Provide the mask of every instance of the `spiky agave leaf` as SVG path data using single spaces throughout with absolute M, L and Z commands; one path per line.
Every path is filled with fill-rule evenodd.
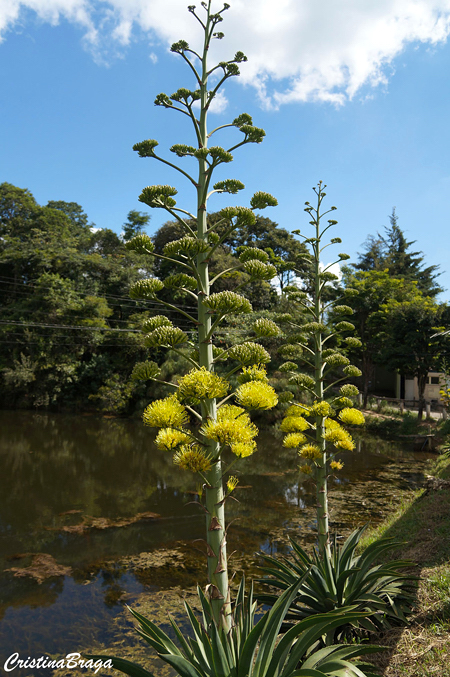
M 357 657 L 380 651 L 379 647 L 363 645 L 346 645 L 328 646 L 320 650 L 315 650 L 322 636 L 333 631 L 342 622 L 356 622 L 361 615 L 350 607 L 341 610 L 304 619 L 291 629 L 280 639 L 280 630 L 287 611 L 303 582 L 301 579 L 285 590 L 269 611 L 256 621 L 255 617 L 256 605 L 253 594 L 253 586 L 245 595 L 245 582 L 242 578 L 232 611 L 233 621 L 229 633 L 220 632 L 213 618 L 211 605 L 199 587 L 198 592 L 202 615 L 201 622 L 196 616 L 189 605 L 184 603 L 190 627 L 188 632 L 182 631 L 174 621 L 170 619 L 175 641 L 151 621 L 134 610 L 130 610 L 138 624 L 137 632 L 180 677 L 273 677 L 278 674 L 287 677 L 335 677 L 340 674 L 349 677 L 376 677 L 372 667 L 361 663 Z M 112 658 L 114 668 L 132 677 L 154 677 L 151 673 L 128 661 Z M 89 658 L 107 660 L 109 656 L 89 656 Z M 361 673 L 361 667 L 368 669 Z
M 366 527 L 354 531 L 342 546 L 338 546 L 335 538 L 331 560 L 319 558 L 315 552 L 312 557 L 291 539 L 292 550 L 291 557 L 274 558 L 261 554 L 267 565 L 264 570 L 267 575 L 262 581 L 279 590 L 286 590 L 297 580 L 303 581 L 285 619 L 292 621 L 298 621 L 313 615 L 352 606 L 362 614 L 360 618 L 349 626 L 347 622 L 341 624 L 336 631 L 336 638 L 347 636 L 362 629 L 371 630 L 389 629 L 392 624 L 406 623 L 406 614 L 410 612 L 413 599 L 414 577 L 400 573 L 401 569 L 411 566 L 410 562 L 398 560 L 382 564 L 376 564 L 387 550 L 398 548 L 400 544 L 389 538 L 383 538 L 367 547 L 360 555 L 356 554 L 359 541 Z M 266 604 L 273 604 L 279 598 L 273 593 L 258 595 L 258 600 Z

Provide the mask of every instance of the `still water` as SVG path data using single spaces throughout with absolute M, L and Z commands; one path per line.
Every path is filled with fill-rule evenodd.
M 150 604 L 150 614 L 164 618 L 168 607 L 172 607 L 174 593 L 178 600 L 190 595 L 196 582 L 204 583 L 204 515 L 198 503 L 195 477 L 172 465 L 171 455 L 154 448 L 152 432 L 138 420 L 121 420 L 87 416 L 0 412 L 0 669 L 8 656 L 17 651 L 21 657 L 47 655 L 59 657 L 68 653 L 114 647 L 114 654 L 119 654 L 124 635 L 132 626 L 123 603 L 144 607 L 144 599 Z M 240 574 L 257 575 L 257 551 L 271 553 L 286 549 L 288 534 L 305 544 L 314 544 L 314 499 L 309 481 L 299 482 L 295 453 L 282 447 L 282 438 L 262 432 L 258 439 L 258 453 L 231 468 L 240 478 L 235 500 L 227 502 L 227 517 L 231 525 L 228 538 L 229 552 L 236 551 L 230 566 Z M 363 437 L 354 452 L 340 455 L 346 466 L 331 483 L 331 528 L 342 537 L 356 526 L 383 519 L 402 491 L 419 486 L 427 456 L 396 444 Z M 49 676 L 52 670 L 15 670 L 12 674 L 27 677 Z

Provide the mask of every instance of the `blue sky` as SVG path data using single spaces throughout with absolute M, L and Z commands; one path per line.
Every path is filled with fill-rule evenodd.
M 406 0 L 342 0 L 317 3 L 310 1 L 236 0 L 225 16 L 220 56 L 242 49 L 250 57 L 240 82 L 233 80 L 226 86 L 224 110 L 210 115 L 210 127 L 228 122 L 241 112 L 249 112 L 268 135 L 262 144 L 241 148 L 219 178 L 239 178 L 247 189 L 230 201 L 245 205 L 255 190 L 269 191 L 277 197 L 280 206 L 262 213 L 289 229 L 308 227 L 302 204 L 312 197 L 311 187 L 321 178 L 328 186 L 329 205 L 337 205 L 335 236 L 339 235 L 353 260 L 367 236 L 383 228 L 394 205 L 407 238 L 426 254 L 426 263 L 442 266 L 441 284 L 447 288 L 441 299 L 450 299 L 449 229 L 450 201 L 450 46 L 447 39 L 450 29 L 450 3 L 446 0 L 417 0 L 413 14 Z M 158 139 L 162 153 L 175 142 L 193 143 L 191 129 L 179 115 L 153 106 L 155 94 L 194 84 L 181 60 L 167 50 L 171 41 L 184 36 L 195 42 L 195 25 L 182 0 L 113 0 L 98 4 L 84 0 L 12 0 L 0 10 L 0 55 L 2 87 L 0 93 L 0 179 L 30 190 L 40 204 L 59 199 L 79 202 L 96 225 L 120 231 L 129 209 L 146 210 L 136 199 L 144 186 L 166 182 L 180 189 L 179 205 L 193 210 L 194 194 L 172 172 L 150 159 L 141 159 L 131 150 L 134 143 L 150 137 Z M 152 210 L 150 234 L 166 220 L 161 210 Z M 215 143 L 227 146 L 240 132 L 225 130 Z M 211 205 L 212 210 L 231 202 L 220 195 Z

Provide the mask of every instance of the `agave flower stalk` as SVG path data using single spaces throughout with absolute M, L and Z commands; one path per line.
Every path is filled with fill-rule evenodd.
M 281 427 L 283 431 L 288 433 L 284 441 L 285 446 L 299 449 L 298 454 L 309 462 L 300 468 L 312 477 L 316 486 L 316 500 L 319 552 L 323 558 L 331 559 L 329 531 L 328 477 L 343 466 L 335 457 L 340 448 L 352 449 L 354 445 L 348 432 L 342 427 L 341 423 L 363 424 L 364 420 L 359 411 L 353 408 L 351 397 L 359 393 L 355 386 L 345 385 L 338 396 L 330 404 L 326 399 L 331 388 L 344 379 L 360 375 L 360 371 L 350 363 L 348 359 L 335 348 L 329 348 L 329 341 L 355 328 L 350 322 L 336 322 L 331 331 L 327 324 L 327 318 L 331 310 L 336 314 L 348 313 L 349 309 L 330 299 L 329 284 L 338 278 L 329 270 L 335 264 L 348 258 L 347 254 L 339 254 L 339 258 L 324 269 L 322 263 L 322 253 L 329 245 L 342 242 L 338 237 L 323 245 L 323 236 L 337 221 L 330 219 L 323 227 L 323 218 L 337 208 L 323 211 L 322 203 L 326 195 L 325 186 L 320 182 L 314 190 L 317 199 L 314 207 L 307 201 L 305 210 L 308 214 L 314 230 L 313 237 L 304 236 L 298 231 L 293 232 L 302 236 L 310 251 L 309 255 L 311 274 L 309 286 L 305 292 L 291 286 L 286 289 L 290 301 L 298 304 L 304 312 L 304 321 L 300 324 L 289 315 L 280 316 L 280 320 L 297 331 L 292 337 L 289 345 L 282 347 L 282 354 L 288 358 L 302 361 L 310 373 L 299 373 L 297 364 L 291 360 L 281 367 L 290 374 L 290 382 L 296 385 L 300 391 L 309 392 L 313 402 L 312 407 L 294 403 L 289 409 Z M 327 378 L 337 367 L 343 367 L 343 375 L 332 383 L 327 383 Z M 339 422 L 335 420 L 339 411 Z
M 161 429 L 156 441 L 160 447 L 174 452 L 174 461 L 181 467 L 201 474 L 204 484 L 204 504 L 206 515 L 206 542 L 209 584 L 207 589 L 214 619 L 218 627 L 228 631 L 231 623 L 226 545 L 225 502 L 234 487 L 224 492 L 222 450 L 228 446 L 238 456 L 247 456 L 255 450 L 255 429 L 245 410 L 252 408 L 269 408 L 276 405 L 273 389 L 262 381 L 257 396 L 244 398 L 243 407 L 229 405 L 230 394 L 227 379 L 213 378 L 217 361 L 230 358 L 238 362 L 238 367 L 231 368 L 230 374 L 242 368 L 241 383 L 253 379 L 244 371 L 253 365 L 260 366 L 269 360 L 268 353 L 258 343 L 246 341 L 218 354 L 214 349 L 214 331 L 229 313 L 251 312 L 251 303 L 235 292 L 213 293 L 213 285 L 226 271 L 219 272 L 211 281 L 209 271 L 210 259 L 225 237 L 236 228 L 255 221 L 254 210 L 277 205 L 276 199 L 267 193 L 258 192 L 250 199 L 250 207 L 224 207 L 219 223 L 210 224 L 208 220 L 208 201 L 214 193 L 234 194 L 245 187 L 239 180 L 229 179 L 212 183 L 213 172 L 221 165 L 233 161 L 232 151 L 248 143 L 260 143 L 265 135 L 264 131 L 254 126 L 251 117 L 244 113 L 231 122 L 208 131 L 208 111 L 219 89 L 229 78 L 239 75 L 239 63 L 247 60 L 243 52 L 237 52 L 233 59 L 210 67 L 207 59 L 213 39 L 223 39 L 223 33 L 216 29 L 229 5 L 225 3 L 220 11 L 212 12 L 212 0 L 201 3 L 203 9 L 198 14 L 195 6 L 189 6 L 189 11 L 200 25 L 203 33 L 203 47 L 198 53 L 183 40 L 173 44 L 171 50 L 182 57 L 196 83 L 194 90 L 180 88 L 170 96 L 163 93 L 156 97 L 155 104 L 187 116 L 192 123 L 195 145 L 175 144 L 170 150 L 179 158 L 189 158 L 198 164 L 196 176 L 156 153 L 157 141 L 150 139 L 133 146 L 141 157 L 150 157 L 170 166 L 189 182 L 196 194 L 195 210 L 180 209 L 175 201 L 176 189 L 168 185 L 147 186 L 138 199 L 152 208 L 162 208 L 184 228 L 185 236 L 166 245 L 162 254 L 155 253 L 151 239 L 145 235 L 138 235 L 126 245 L 140 252 L 161 258 L 179 266 L 181 272 L 163 281 L 154 278 L 137 282 L 130 290 L 131 298 L 159 300 L 157 294 L 164 286 L 176 289 L 195 302 L 198 311 L 192 313 L 162 301 L 166 307 L 178 312 L 193 325 L 191 337 L 162 315 L 151 318 L 145 325 L 147 346 L 169 348 L 185 356 L 193 369 L 175 385 L 176 391 L 172 397 L 152 403 L 144 414 L 144 422 Z M 269 280 L 276 276 L 276 269 L 267 263 L 269 255 L 256 248 L 248 248 L 241 252 L 234 269 L 243 269 L 251 280 Z M 228 133 L 225 128 L 237 130 L 244 135 L 228 148 L 210 144 L 211 137 Z M 136 366 L 133 377 L 159 380 L 157 364 L 149 362 Z M 194 434 L 187 428 L 188 412 L 201 423 L 200 431 Z M 256 337 L 266 335 L 272 328 L 257 326 L 255 330 Z M 208 81 L 213 73 L 221 75 L 211 90 Z M 220 225 L 225 233 L 221 237 L 217 231 Z

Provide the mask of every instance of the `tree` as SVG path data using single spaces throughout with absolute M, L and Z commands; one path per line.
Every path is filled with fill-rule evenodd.
M 353 347 L 350 342 L 348 353 L 361 370 L 363 402 L 363 407 L 367 408 L 367 403 L 370 383 L 373 378 L 375 364 L 380 362 L 381 358 L 380 349 L 382 333 L 385 329 L 385 323 L 380 314 L 381 307 L 391 299 L 402 301 L 417 294 L 417 283 L 398 278 L 392 277 L 387 270 L 378 270 L 374 269 L 353 271 L 349 268 L 343 268 L 343 295 L 345 302 L 352 310 L 351 320 L 355 326 L 355 335 L 360 341 L 362 345 Z
M 380 316 L 384 326 L 381 357 L 387 365 L 403 374 L 408 374 L 418 379 L 419 401 L 418 417 L 421 421 L 425 402 L 424 395 L 426 381 L 429 371 L 434 370 L 439 371 L 443 358 L 450 344 L 447 336 L 435 336 L 448 322 L 448 305 L 439 303 L 430 298 L 418 293 L 413 298 L 400 302 L 392 298 L 381 307 Z
M 123 226 L 123 238 L 126 243 L 128 241 L 137 235 L 143 233 L 145 228 L 150 220 L 150 215 L 136 210 L 130 210 L 127 216 L 127 220 Z
M 415 241 L 407 241 L 403 232 L 398 225 L 398 218 L 394 208 L 389 218 L 391 227 L 385 227 L 385 235 L 369 236 L 365 244 L 365 251 L 359 255 L 359 262 L 351 265 L 357 270 L 367 271 L 374 270 L 387 270 L 392 277 L 401 278 L 410 281 L 416 281 L 419 289 L 423 294 L 433 297 L 443 290 L 436 282 L 436 278 L 440 275 L 437 271 L 439 267 L 434 265 L 426 267 L 423 266 L 424 257 L 421 252 L 414 252 L 408 251 Z

